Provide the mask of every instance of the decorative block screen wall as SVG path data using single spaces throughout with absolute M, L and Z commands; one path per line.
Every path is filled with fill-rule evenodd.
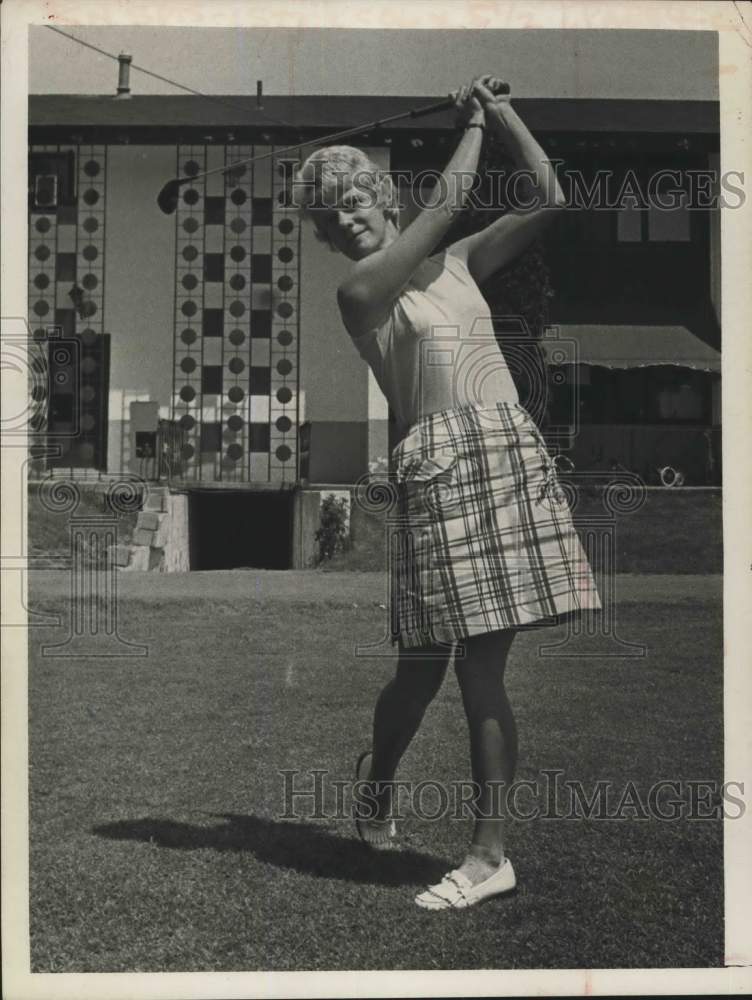
M 30 452 L 32 456 L 31 471 L 33 475 L 42 475 L 46 466 L 46 435 L 49 418 L 49 373 L 47 357 L 47 341 L 48 331 L 54 328 L 57 293 L 57 211 L 38 210 L 32 205 L 29 223 L 28 304 L 29 326 L 32 332 L 30 347 L 30 358 L 32 369 L 30 392 L 34 402 L 33 414 L 31 419 Z M 57 152 L 57 147 L 38 146 L 31 149 L 36 152 Z
M 300 234 L 297 212 L 287 205 L 287 178 L 296 161 L 273 158 L 273 146 L 211 146 L 183 145 L 178 148 L 177 174 L 191 176 L 253 157 L 266 157 L 225 174 L 218 173 L 183 186 L 177 212 L 175 328 L 173 414 L 184 434 L 179 477 L 189 481 L 292 483 L 297 479 L 298 398 L 299 268 Z
M 41 474 L 49 465 L 65 470 L 103 470 L 106 464 L 108 371 L 110 353 L 103 334 L 106 146 L 89 144 L 76 146 L 32 146 L 30 151 L 43 178 L 57 176 L 56 198 L 43 205 L 38 203 L 32 186 L 29 233 L 29 321 L 35 353 L 33 364 L 42 377 L 35 379 L 34 395 L 46 397 L 46 406 L 39 406 L 35 415 L 33 444 L 40 444 L 40 456 L 50 444 L 57 450 L 33 463 L 32 471 Z M 70 188 L 67 182 L 69 162 L 72 166 Z

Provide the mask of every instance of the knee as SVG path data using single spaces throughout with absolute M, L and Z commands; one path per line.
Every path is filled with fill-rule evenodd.
M 495 632 L 464 638 L 461 642 L 461 647 L 454 659 L 454 671 L 459 682 L 473 686 L 482 685 L 489 682 L 496 683 L 503 678 L 509 652 L 515 633 L 511 630 L 500 630 Z
M 504 691 L 504 666 L 482 655 L 477 655 L 477 650 L 467 647 L 465 656 L 455 660 L 454 671 L 466 711 L 483 711 L 490 705 L 495 704 Z

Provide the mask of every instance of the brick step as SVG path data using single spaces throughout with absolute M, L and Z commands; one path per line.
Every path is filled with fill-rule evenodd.
M 136 529 L 140 529 L 152 531 L 156 530 L 159 526 L 161 520 L 160 511 L 148 510 L 141 510 L 137 516 Z
M 164 572 L 166 561 L 165 557 L 166 549 L 170 541 L 171 519 L 169 512 L 169 504 L 170 490 L 165 487 L 157 487 L 149 490 L 143 509 L 137 512 L 136 523 L 132 539 L 128 545 L 121 544 L 114 547 L 112 554 L 114 564 L 121 570 L 149 571 Z M 180 559 L 173 557 L 173 569 L 177 560 L 181 569 L 187 569 L 187 559 L 185 567 Z
M 128 567 L 131 559 L 131 547 L 128 545 L 120 544 L 115 546 L 111 546 L 109 551 L 112 556 L 113 564 L 118 568 L 123 569 Z
M 130 570 L 139 570 L 143 571 L 149 569 L 149 565 L 150 551 L 148 547 L 142 546 L 138 546 L 131 549 L 131 559 L 127 569 Z
M 152 545 L 156 533 L 155 530 L 137 527 L 133 534 L 132 543 L 134 547 L 149 547 Z
M 168 504 L 169 490 L 165 488 L 150 488 L 143 509 L 144 512 L 166 512 L 168 509 Z

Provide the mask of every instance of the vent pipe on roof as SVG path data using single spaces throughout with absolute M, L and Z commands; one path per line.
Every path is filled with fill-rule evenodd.
M 118 55 L 119 67 L 119 74 L 116 98 L 128 98 L 131 96 L 129 82 L 130 65 L 132 61 L 132 55 L 122 53 Z

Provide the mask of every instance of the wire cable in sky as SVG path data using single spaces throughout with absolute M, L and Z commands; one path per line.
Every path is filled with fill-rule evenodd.
M 237 111 L 242 111 L 244 115 L 248 115 L 248 108 L 202 92 L 132 62 L 131 68 L 167 84 L 202 98 L 219 104 Z M 50 30 L 64 37 L 111 59 L 118 62 L 118 56 L 91 43 L 87 42 L 52 25 L 44 25 Z M 256 109 L 257 113 L 268 122 L 293 128 L 299 127 L 287 121 L 267 115 L 260 109 Z

